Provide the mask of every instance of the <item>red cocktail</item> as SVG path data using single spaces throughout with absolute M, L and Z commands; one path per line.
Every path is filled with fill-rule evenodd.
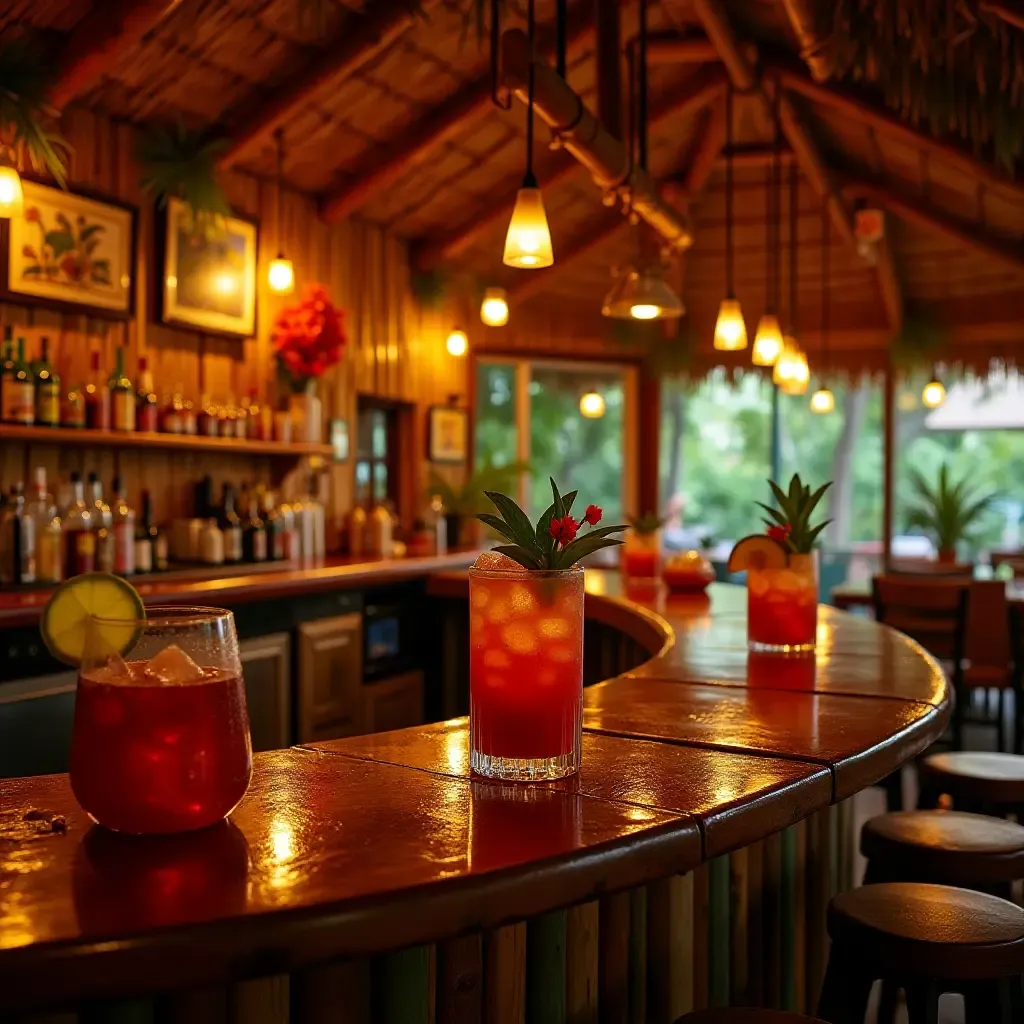
M 661 538 L 659 530 L 641 533 L 633 529 L 626 534 L 621 557 L 621 567 L 624 574 L 632 578 L 644 578 L 657 577 L 661 570 Z
M 786 568 L 747 569 L 748 608 L 748 642 L 751 650 L 796 652 L 814 650 L 817 626 L 817 581 L 813 555 L 791 554 Z
M 470 569 L 471 646 L 470 661 L 471 731 L 471 767 L 476 774 L 518 781 L 563 777 L 579 770 L 581 755 L 584 569 L 578 566 L 569 569 L 546 571 Z
M 97 823 L 118 831 L 140 834 L 183 832 L 206 827 L 224 818 L 241 801 L 250 780 L 252 763 L 248 718 L 232 613 L 215 609 L 153 609 L 153 617 L 140 624 L 140 634 L 125 661 L 115 656 L 102 665 L 82 666 L 78 680 L 70 772 L 72 788 L 80 804 Z

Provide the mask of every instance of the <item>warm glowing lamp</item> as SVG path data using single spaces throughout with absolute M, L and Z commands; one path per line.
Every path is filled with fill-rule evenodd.
M 582 395 L 580 400 L 579 407 L 581 415 L 586 418 L 595 419 L 600 418 L 604 415 L 606 407 L 605 401 L 602 395 L 595 391 L 591 391 Z
M 715 328 L 713 345 L 716 350 L 725 351 L 738 351 L 746 348 L 748 343 L 747 333 L 740 304 L 735 298 L 724 298 L 721 303 Z
M 482 302 L 480 314 L 482 322 L 489 326 L 499 327 L 508 324 L 509 313 L 506 290 L 499 288 L 487 288 Z
M 551 238 L 540 188 L 523 186 L 519 191 L 506 237 L 503 259 L 505 265 L 519 268 L 536 269 L 551 266 L 554 262 Z
M 7 157 L 0 158 L 0 218 L 10 218 L 22 215 L 24 207 L 24 199 L 22 185 L 19 173 Z
M 284 295 L 294 293 L 295 281 L 294 270 L 292 262 L 280 254 L 270 262 L 268 270 L 268 283 L 270 290 L 274 293 Z
M 937 408 L 942 405 L 946 397 L 946 390 L 943 384 L 937 377 L 933 377 L 933 379 L 926 384 L 922 392 L 922 401 L 925 406 L 932 409 Z
M 810 400 L 810 407 L 812 412 L 821 414 L 825 414 L 834 411 L 835 405 L 835 401 L 834 396 L 830 389 L 823 387 L 817 390 L 812 396 Z
M 446 347 L 449 354 L 456 357 L 460 357 L 465 356 L 468 350 L 468 338 L 465 332 L 455 327 L 450 333 L 446 341 Z
M 783 341 L 782 349 L 775 364 L 773 372 L 773 381 L 785 394 L 796 395 L 805 393 L 809 382 L 809 369 L 805 355 L 791 336 L 786 336 Z
M 759 321 L 752 350 L 752 361 L 754 365 L 767 367 L 775 366 L 783 351 L 784 341 L 777 315 L 766 313 L 761 316 Z

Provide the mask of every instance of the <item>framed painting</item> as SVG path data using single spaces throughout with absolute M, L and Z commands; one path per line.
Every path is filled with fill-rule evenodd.
M 0 278 L 2 297 L 11 301 L 44 305 L 93 316 L 127 320 L 133 313 L 136 216 L 134 207 L 25 180 L 23 215 L 0 222 L 0 243 L 4 264 Z
M 465 462 L 467 455 L 468 418 L 466 411 L 448 406 L 433 406 L 429 411 L 428 448 L 428 459 L 433 462 L 454 463 Z
M 191 209 L 181 199 L 171 198 L 164 211 L 161 280 L 161 318 L 166 324 L 235 337 L 250 337 L 255 333 L 256 313 L 256 273 L 258 233 L 255 222 L 236 217 L 224 218 L 220 226 L 195 230 Z

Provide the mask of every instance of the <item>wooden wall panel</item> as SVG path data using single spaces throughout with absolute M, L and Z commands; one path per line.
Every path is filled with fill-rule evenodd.
M 298 290 L 311 281 L 323 282 L 336 305 L 346 309 L 350 345 L 341 364 L 320 383 L 325 416 L 348 418 L 353 447 L 357 396 L 363 393 L 414 404 L 413 450 L 402 455 L 414 467 L 408 477 L 414 491 L 403 504 L 410 517 L 423 506 L 426 483 L 426 409 L 453 396 L 465 403 L 467 361 L 447 355 L 445 341 L 450 323 L 447 315 L 421 313 L 411 295 L 406 244 L 375 227 L 353 220 L 324 225 L 311 198 L 286 189 L 281 196 L 281 233 L 277 229 L 277 189 L 275 183 L 239 173 L 224 174 L 223 184 L 236 213 L 259 221 L 257 329 L 252 339 L 231 340 L 165 326 L 157 322 L 157 279 L 160 261 L 156 248 L 158 212 L 140 189 L 134 128 L 73 107 L 65 115 L 63 128 L 73 148 L 69 179 L 71 190 L 93 191 L 135 205 L 139 211 L 136 271 L 136 316 L 125 324 L 19 304 L 0 303 L 0 322 L 26 338 L 28 359 L 35 358 L 45 335 L 65 386 L 87 380 L 90 350 L 99 349 L 103 368 L 112 367 L 118 345 L 127 345 L 129 375 L 136 379 L 139 356 L 146 355 L 160 394 L 179 386 L 197 404 L 203 391 L 216 400 L 238 399 L 255 390 L 260 403 L 287 404 L 276 383 L 271 341 L 275 318 L 295 298 L 271 295 L 265 281 L 267 262 L 282 250 L 294 261 Z M 114 471 L 126 475 L 130 501 L 137 505 L 142 488 L 152 490 L 163 518 L 186 514 L 191 508 L 191 482 L 209 472 L 219 482 L 272 481 L 269 460 L 245 457 L 60 448 L 58 434 L 53 445 L 0 444 L 0 485 L 27 478 L 32 466 L 45 465 L 50 475 L 97 470 L 108 488 Z M 331 518 L 339 523 L 353 501 L 353 461 L 330 467 L 327 494 Z M 297 471 L 284 482 L 291 489 L 302 483 Z M 457 476 L 461 468 L 444 467 L 445 475 Z

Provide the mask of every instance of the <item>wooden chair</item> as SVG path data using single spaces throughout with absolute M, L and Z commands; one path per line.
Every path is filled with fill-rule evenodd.
M 970 583 L 964 649 L 963 683 L 965 706 L 957 711 L 962 723 L 970 722 L 996 728 L 997 750 L 1014 750 L 1014 744 L 1005 727 L 1006 696 L 1013 689 L 1015 681 L 1012 664 L 1014 660 L 1011 645 L 1012 628 L 1009 613 L 1005 582 L 1000 580 L 975 580 Z M 990 706 L 992 696 L 996 698 L 995 713 Z M 979 696 L 983 699 L 980 703 L 974 699 Z
M 962 712 L 965 707 L 963 683 L 963 667 L 970 580 L 947 580 L 899 575 L 874 576 L 872 583 L 874 611 L 876 620 L 902 632 L 918 642 L 926 650 L 946 665 L 956 698 L 953 721 L 953 744 L 959 750 L 962 744 Z
M 971 579 L 974 569 L 973 563 L 946 563 L 931 559 L 898 558 L 893 560 L 891 566 L 891 575 L 904 576 L 923 576 L 929 578 Z
M 1011 749 L 1016 753 L 1024 753 L 1024 606 L 1014 601 L 1007 601 L 1009 642 L 1012 662 L 1011 675 L 1015 706 L 1014 717 L 1014 742 Z

